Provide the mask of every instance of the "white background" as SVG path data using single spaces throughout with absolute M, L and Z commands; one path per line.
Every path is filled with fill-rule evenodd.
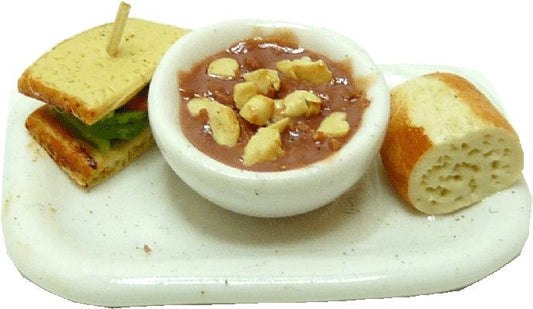
M 531 133 L 533 119 L 529 108 L 533 103 L 532 91 L 533 87 L 533 11 L 527 1 L 409 1 L 281 1 L 275 0 L 253 1 L 135 1 L 131 0 L 132 7 L 130 16 L 192 28 L 227 19 L 238 18 L 266 18 L 317 25 L 336 30 L 358 42 L 379 64 L 402 63 L 450 65 L 478 70 L 485 76 L 497 91 L 508 117 L 520 136 L 525 154 L 524 176 L 529 184 L 533 183 L 533 144 Z M 85 29 L 104 23 L 113 21 L 119 1 L 21 1 L 5 1 L 0 4 L 1 41 L 0 54 L 0 160 L 4 158 L 4 143 L 9 97 L 16 88 L 16 80 L 27 66 L 45 51 L 58 42 Z M 531 294 L 533 283 L 533 246 L 531 238 L 526 244 L 521 255 L 496 273 L 460 291 L 423 296 L 367 300 L 289 304 L 289 308 L 351 308 L 355 305 L 359 308 L 451 308 L 459 306 L 531 308 L 533 301 Z M 0 239 L 0 308 L 88 308 L 92 307 L 70 302 L 47 292 L 31 283 L 19 274 L 6 253 L 2 235 Z M 243 304 L 235 308 L 267 308 L 270 304 Z M 206 305 L 206 308 L 229 307 L 225 305 Z

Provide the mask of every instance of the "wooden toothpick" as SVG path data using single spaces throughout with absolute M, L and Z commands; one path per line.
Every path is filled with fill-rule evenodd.
M 107 53 L 114 58 L 118 53 L 120 44 L 124 30 L 131 6 L 125 2 L 121 2 L 118 9 L 113 28 L 111 35 L 106 48 Z

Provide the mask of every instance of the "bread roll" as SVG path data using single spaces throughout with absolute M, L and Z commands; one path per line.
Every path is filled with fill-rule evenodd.
M 381 151 L 381 157 L 390 182 L 405 201 L 417 209 L 428 214 L 441 214 L 450 213 L 473 204 L 492 194 L 509 186 L 519 179 L 523 165 L 523 153 L 517 134 L 508 122 L 483 94 L 471 83 L 458 75 L 447 73 L 434 73 L 415 78 L 395 87 L 391 91 L 391 111 L 390 122 Z

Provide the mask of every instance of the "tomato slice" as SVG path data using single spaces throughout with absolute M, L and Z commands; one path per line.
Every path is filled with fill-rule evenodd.
M 128 102 L 120 108 L 122 108 L 128 110 L 147 111 L 148 107 L 148 87 L 146 87 L 142 90 Z

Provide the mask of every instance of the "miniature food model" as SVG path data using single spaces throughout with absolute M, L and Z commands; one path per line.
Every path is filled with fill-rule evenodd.
M 54 161 L 75 183 L 84 188 L 90 188 L 124 168 L 154 144 L 147 113 L 147 91 L 149 83 L 155 69 L 166 50 L 188 30 L 135 18 L 126 18 L 124 22 L 124 27 L 120 47 L 111 54 L 105 48 L 115 29 L 114 24 L 106 24 L 92 28 L 63 41 L 44 54 L 24 71 L 18 82 L 18 89 L 23 94 L 46 103 L 30 114 L 25 123 L 29 133 L 47 152 Z
M 293 36 L 283 38 L 256 37 L 240 41 L 196 64 L 188 72 L 179 72 L 180 90 L 183 103 L 180 107 L 180 122 L 184 133 L 191 143 L 204 153 L 228 165 L 244 169 L 260 171 L 279 171 L 297 168 L 322 160 L 335 153 L 354 133 L 369 102 L 365 95 L 365 89 L 354 80 L 349 61 L 336 62 L 323 55 L 302 48 Z
M 440 214 L 449 213 L 471 205 L 500 190 L 508 187 L 519 179 L 523 165 L 523 154 L 518 136 L 511 126 L 487 98 L 472 84 L 462 77 L 448 73 L 434 73 L 410 80 L 391 90 L 391 110 L 390 121 L 381 153 L 382 161 L 392 184 L 405 201 L 420 211 L 430 214 Z

